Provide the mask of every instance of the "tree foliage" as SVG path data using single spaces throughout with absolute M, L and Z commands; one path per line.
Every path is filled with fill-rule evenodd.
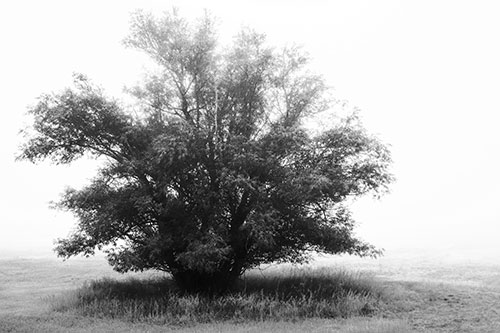
M 304 261 L 309 251 L 337 254 L 375 255 L 377 249 L 353 237 L 354 222 L 344 203 L 348 198 L 385 190 L 391 179 L 388 169 L 390 158 L 387 148 L 365 131 L 356 119 L 350 118 L 327 124 L 324 130 L 314 134 L 305 129 L 306 120 L 329 112 L 326 86 L 320 76 L 312 74 L 307 70 L 307 57 L 297 48 L 273 49 L 267 46 L 263 35 L 245 29 L 235 37 L 232 45 L 224 49 L 218 45 L 213 20 L 208 16 L 191 25 L 174 13 L 158 18 L 138 11 L 133 18 L 130 34 L 125 43 L 148 54 L 162 69 L 148 76 L 142 85 L 128 90 L 141 102 L 141 111 L 133 115 L 115 101 L 108 98 L 82 75 L 75 76 L 75 87 L 58 94 L 44 95 L 29 111 L 34 118 L 33 133 L 22 148 L 20 157 L 35 162 L 46 159 L 66 164 L 83 156 L 101 157 L 106 161 L 92 182 L 81 190 L 70 189 L 62 197 L 59 206 L 72 212 L 80 219 L 76 231 L 67 238 L 58 240 L 56 251 L 62 258 L 81 254 L 92 255 L 96 249 L 104 249 L 112 266 L 119 271 L 157 269 L 171 273 L 181 287 L 190 290 L 221 290 L 228 286 L 247 269 L 263 263 Z

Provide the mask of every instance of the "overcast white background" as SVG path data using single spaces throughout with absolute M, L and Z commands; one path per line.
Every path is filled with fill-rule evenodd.
M 36 103 L 36 97 L 45 92 L 57 91 L 70 85 L 73 72 L 82 72 L 103 87 L 109 95 L 120 97 L 123 87 L 139 81 L 146 58 L 135 51 L 125 49 L 121 43 L 128 30 L 130 12 L 137 8 L 160 12 L 178 6 L 182 16 L 197 17 L 207 8 L 219 18 L 221 39 L 226 41 L 244 25 L 267 34 L 270 44 L 299 43 L 312 56 L 314 70 L 324 75 L 336 98 L 348 100 L 351 107 L 359 107 L 365 126 L 391 146 L 394 163 L 392 170 L 398 181 L 391 186 L 391 193 L 377 201 L 369 197 L 358 201 L 353 207 L 359 226 L 356 233 L 390 253 L 401 250 L 460 254 L 499 255 L 500 133 L 499 129 L 500 111 L 500 10 L 494 1 L 182 1 L 18 1 L 0 3 L 0 154 L 1 158 L 0 209 L 0 256 L 50 256 L 54 238 L 65 237 L 75 224 L 72 216 L 48 209 L 48 201 L 57 199 L 66 185 L 80 187 L 93 173 L 93 163 L 83 162 L 68 166 L 56 166 L 46 162 L 36 165 L 14 161 L 21 139 L 17 132 L 28 122 L 24 115 L 28 105 Z

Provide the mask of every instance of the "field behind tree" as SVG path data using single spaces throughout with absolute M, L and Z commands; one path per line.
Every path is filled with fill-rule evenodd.
M 492 255 L 488 261 L 484 256 L 467 256 L 454 253 L 445 253 L 441 255 L 400 253 L 374 260 L 347 257 L 319 258 L 308 267 L 299 268 L 299 272 L 344 272 L 382 292 L 384 302 L 374 311 L 368 312 L 363 316 L 357 315 L 330 319 L 314 318 L 275 320 L 270 319 L 209 321 L 197 324 L 161 325 L 151 320 L 128 320 L 96 315 L 83 315 L 75 311 L 55 311 L 60 303 L 72 295 L 87 282 L 107 278 L 117 282 L 161 278 L 158 273 L 138 273 L 122 275 L 112 271 L 103 258 L 75 258 L 64 262 L 50 258 L 0 259 L 0 332 L 163 332 L 171 330 L 177 332 L 357 332 L 500 332 L 500 266 Z M 268 267 L 249 273 L 264 277 L 278 275 L 296 274 L 297 270 L 288 265 Z

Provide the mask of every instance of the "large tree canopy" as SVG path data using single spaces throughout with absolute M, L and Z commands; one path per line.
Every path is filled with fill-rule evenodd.
M 334 254 L 345 253 L 374 256 L 378 250 L 353 237 L 353 221 L 345 204 L 346 199 L 370 192 L 381 193 L 391 181 L 389 151 L 376 139 L 368 134 L 354 118 L 323 124 L 324 130 L 309 133 L 304 125 L 307 120 L 329 112 L 326 86 L 320 77 L 307 71 L 307 59 L 298 48 L 273 49 L 266 46 L 264 36 L 251 31 L 244 31 L 236 36 L 232 45 L 223 49 L 218 46 L 213 21 L 207 16 L 192 26 L 174 13 L 159 18 L 140 12 L 135 14 L 126 45 L 146 52 L 162 69 L 148 76 L 144 84 L 129 91 L 140 100 L 140 111 L 133 114 L 108 98 L 82 75 L 75 76 L 75 87 L 58 94 L 44 95 L 29 112 L 34 116 L 33 133 L 22 148 L 21 158 L 34 162 L 45 159 L 67 164 L 82 156 L 100 157 L 107 161 L 90 185 L 79 190 L 69 189 L 58 205 L 75 213 L 79 220 L 77 230 L 66 239 L 58 240 L 57 253 L 64 258 L 79 254 L 91 255 L 97 249 L 104 249 L 112 266 L 119 271 L 157 269 L 171 273 L 180 287 L 190 290 L 218 290 L 226 288 L 247 269 L 263 263 L 278 262 L 301 262 L 312 251 Z

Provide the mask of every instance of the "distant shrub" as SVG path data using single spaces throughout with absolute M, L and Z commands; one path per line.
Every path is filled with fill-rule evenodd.
M 77 290 L 52 299 L 52 308 L 56 311 L 73 311 L 85 316 L 125 319 L 131 321 L 144 321 L 157 323 L 184 324 L 230 320 L 234 321 L 293 320 L 309 318 L 333 318 L 375 314 L 383 302 L 383 291 L 373 279 L 358 273 L 352 273 L 324 268 L 318 269 L 287 269 L 282 267 L 268 271 L 252 271 L 243 276 L 238 285 L 232 290 L 222 295 L 190 294 L 184 293 L 177 289 L 172 279 L 168 277 L 160 278 L 118 280 L 106 279 L 89 282 Z

